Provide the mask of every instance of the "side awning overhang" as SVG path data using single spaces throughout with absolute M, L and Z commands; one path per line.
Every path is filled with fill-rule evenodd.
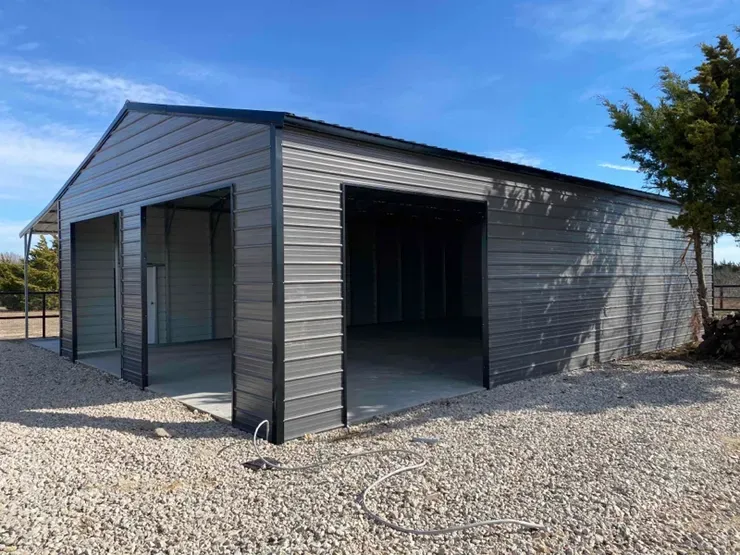
M 56 199 L 50 203 L 19 233 L 20 238 L 29 235 L 37 235 L 41 234 L 48 235 L 57 235 L 58 231 L 58 212 Z

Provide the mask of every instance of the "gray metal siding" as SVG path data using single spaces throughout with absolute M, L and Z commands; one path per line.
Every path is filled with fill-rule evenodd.
M 678 209 L 666 203 L 496 171 L 482 167 L 401 152 L 286 128 L 283 138 L 284 234 L 285 276 L 286 438 L 341 425 L 342 388 L 326 377 L 341 372 L 342 339 L 341 266 L 341 184 L 360 185 L 488 202 L 488 293 L 491 379 L 494 383 L 581 365 L 593 360 L 597 352 L 604 359 L 682 342 L 691 334 L 692 295 L 685 267 L 679 262 L 686 241 L 665 220 Z M 466 313 L 480 297 L 475 291 L 465 292 Z
M 252 430 L 263 419 L 273 420 L 273 342 L 272 327 L 273 305 L 272 252 L 271 180 L 271 169 L 267 168 L 253 174 L 247 182 L 240 183 L 234 187 L 232 206 L 234 226 L 234 286 L 235 304 L 234 331 L 235 352 L 234 371 L 234 422 L 243 429 Z
M 146 264 L 145 253 L 145 231 L 143 227 L 142 208 L 127 208 L 121 211 L 121 325 L 121 351 L 122 377 L 127 380 L 141 387 L 146 387 L 148 379 L 146 355 L 146 333 L 144 318 L 144 269 Z
M 687 239 L 668 225 L 668 218 L 677 213 L 677 207 L 655 201 L 600 193 L 577 187 L 568 187 L 566 191 L 539 182 L 524 191 L 516 188 L 506 197 L 493 194 L 489 201 L 488 224 L 488 286 L 491 383 L 497 384 L 676 345 L 691 339 L 694 291 L 688 276 L 694 270 L 690 258 L 682 261 Z
M 60 214 L 59 226 L 60 230 L 59 245 L 60 275 L 60 356 L 70 359 L 74 358 L 73 347 L 73 338 L 74 332 L 72 322 L 72 290 L 71 225 L 64 222 Z
M 116 224 L 113 215 L 77 223 L 75 232 L 76 242 L 75 256 L 76 278 L 76 298 L 77 344 L 78 354 L 116 349 L 116 305 L 115 260 Z
M 269 126 L 204 118 L 157 115 L 129 112 L 60 199 L 60 224 L 63 242 L 68 239 L 70 222 L 123 211 L 122 226 L 122 332 L 124 377 L 145 386 L 146 363 L 142 343 L 141 270 L 143 245 L 138 220 L 141 207 L 230 185 L 244 198 L 235 220 L 244 232 L 236 237 L 244 247 L 250 244 L 252 230 L 258 234 L 271 225 L 269 204 L 257 209 L 248 194 L 269 185 L 270 151 Z M 260 369 L 266 360 L 271 367 L 271 355 L 265 355 L 264 338 L 243 334 L 234 342 L 242 360 L 258 360 L 256 367 L 242 361 L 240 368 L 248 368 L 262 376 L 271 374 Z M 239 296 L 248 301 L 261 302 L 264 271 L 259 264 L 241 264 L 237 274 Z M 70 332 L 72 317 L 68 252 L 62 247 L 62 319 L 64 327 L 62 350 L 71 354 L 73 337 Z M 239 416 L 249 414 L 254 407 L 238 393 Z M 272 313 L 254 305 L 254 313 L 269 321 Z

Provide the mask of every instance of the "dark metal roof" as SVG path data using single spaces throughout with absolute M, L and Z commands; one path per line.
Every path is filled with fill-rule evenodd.
M 20 232 L 21 237 L 30 231 L 34 232 L 34 226 L 50 214 L 55 204 L 92 158 L 97 151 L 129 111 L 223 119 L 280 126 L 287 126 L 330 135 L 346 139 L 429 156 L 468 163 L 502 171 L 584 186 L 672 204 L 678 204 L 674 200 L 661 195 L 543 169 L 397 138 L 390 136 L 365 131 L 300 116 L 287 112 L 220 108 L 209 107 L 154 104 L 127 101 L 107 130 L 92 150 L 45 208 Z

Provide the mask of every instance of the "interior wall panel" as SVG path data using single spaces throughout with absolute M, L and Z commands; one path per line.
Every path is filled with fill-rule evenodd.
M 169 279 L 170 313 L 169 317 L 170 339 L 172 343 L 208 340 L 212 338 L 212 325 L 209 212 L 179 209 L 175 209 L 172 220 L 169 241 Z
M 157 343 L 167 343 L 168 318 L 166 289 L 167 285 L 167 243 L 165 239 L 165 209 L 160 207 L 147 207 L 146 243 L 147 255 L 147 265 L 157 265 L 157 299 L 156 303 L 157 311 Z
M 212 276 L 213 282 L 213 322 L 214 326 L 213 333 L 214 338 L 231 338 L 233 325 L 233 257 L 232 234 L 229 214 L 222 214 L 218 217 L 212 216 L 213 226 L 213 272 Z

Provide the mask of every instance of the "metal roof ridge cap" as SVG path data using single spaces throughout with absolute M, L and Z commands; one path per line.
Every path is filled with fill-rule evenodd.
M 127 101 L 126 106 L 129 110 L 153 114 L 178 115 L 186 116 L 207 117 L 261 124 L 269 124 L 282 126 L 287 112 L 279 111 L 257 110 L 189 105 L 178 105 L 147 103 Z

